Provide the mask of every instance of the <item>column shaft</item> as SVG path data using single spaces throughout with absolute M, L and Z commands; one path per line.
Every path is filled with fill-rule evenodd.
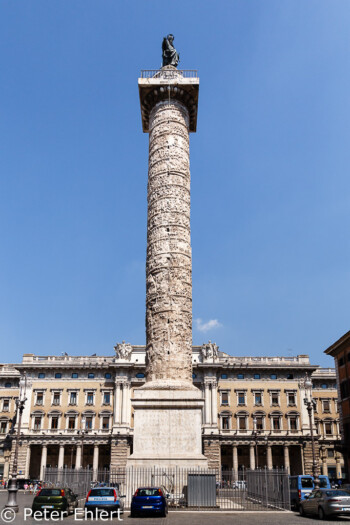
M 121 411 L 121 386 L 119 382 L 115 384 L 114 404 L 114 423 L 119 424 L 121 421 L 120 415 Z
M 211 411 L 210 400 L 210 394 L 209 385 L 206 381 L 205 384 L 205 424 L 210 424 L 210 415 Z
M 250 446 L 250 468 L 251 470 L 255 470 L 255 457 L 254 444 L 251 443 Z
M 26 457 L 25 472 L 25 478 L 29 478 L 30 463 L 31 453 L 31 448 L 30 444 L 28 444 L 27 449 Z
M 211 420 L 212 425 L 217 425 L 217 415 L 218 411 L 217 406 L 217 387 L 216 383 L 212 383 L 211 394 L 211 402 L 212 406 L 211 415 L 212 422 Z
M 80 444 L 78 444 L 76 450 L 76 469 L 80 469 L 82 465 L 81 466 L 82 452 L 82 448 Z
M 271 445 L 267 445 L 267 467 L 270 471 L 273 467 L 272 453 L 272 449 Z
M 233 468 L 234 480 L 237 480 L 238 478 L 238 453 L 237 446 L 235 445 L 233 445 Z
M 60 445 L 59 448 L 58 464 L 58 468 L 62 469 L 64 466 L 64 445 Z
M 284 467 L 290 474 L 290 462 L 289 451 L 289 447 L 288 445 L 284 445 Z
M 146 322 L 147 360 L 146 373 L 147 381 L 167 382 L 172 381 L 192 383 L 192 260 L 190 234 L 190 178 L 189 155 L 189 112 L 185 105 L 173 99 L 156 103 L 149 114 L 149 160 L 148 183 L 148 213 L 146 275 Z
M 94 481 L 96 481 L 98 476 L 99 458 L 99 445 L 95 444 L 94 446 L 93 459 L 93 477 Z
M 44 445 L 42 447 L 41 459 L 40 472 L 40 480 L 43 480 L 44 476 L 44 468 L 46 467 L 47 459 L 47 447 L 48 446 Z

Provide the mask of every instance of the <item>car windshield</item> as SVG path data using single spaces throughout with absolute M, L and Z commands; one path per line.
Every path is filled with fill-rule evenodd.
M 98 488 L 100 489 L 92 489 L 91 492 L 90 496 L 94 497 L 96 496 L 100 497 L 107 496 L 114 496 L 114 489 Z
M 42 489 L 40 493 L 40 496 L 61 496 L 61 489 Z
M 327 480 L 324 478 L 320 478 L 320 487 L 323 488 L 327 487 Z
M 156 496 L 160 495 L 160 489 L 154 488 L 142 488 L 144 489 L 139 489 L 137 495 L 140 496 Z
M 350 493 L 343 490 L 328 490 L 330 491 L 326 491 L 326 495 L 329 497 L 339 496 L 343 496 L 350 497 Z
M 301 487 L 304 488 L 313 488 L 313 482 L 312 478 L 301 478 Z

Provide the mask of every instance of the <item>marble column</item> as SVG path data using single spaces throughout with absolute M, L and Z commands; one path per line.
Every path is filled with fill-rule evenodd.
M 238 478 L 238 452 L 236 444 L 235 446 L 234 444 L 232 448 L 233 458 L 233 470 L 234 480 L 236 481 Z
M 342 472 L 340 458 L 340 456 L 337 452 L 336 454 L 336 471 L 337 479 L 342 479 Z
M 267 447 L 267 467 L 270 471 L 273 467 L 272 453 L 272 449 L 271 445 L 268 444 Z
M 8 457 L 5 457 L 4 470 L 4 475 L 3 473 L 4 480 L 8 480 L 9 476 L 10 460 L 10 456 L 6 456 Z
M 40 468 L 40 480 L 43 480 L 44 476 L 44 468 L 46 467 L 47 459 L 47 445 L 42 445 L 41 461 Z
M 63 469 L 64 465 L 64 445 L 60 445 L 59 448 L 58 464 L 58 468 L 61 469 Z
M 120 382 L 115 383 L 114 403 L 114 423 L 119 424 L 121 421 L 120 415 L 121 411 L 120 409 L 121 405 L 121 386 Z
M 286 471 L 287 469 L 288 474 L 290 474 L 290 464 L 289 449 L 289 445 L 285 444 L 284 447 L 284 467 Z
M 217 402 L 217 384 L 213 382 L 211 386 L 211 424 L 217 426 L 218 413 Z
M 210 394 L 209 383 L 205 381 L 205 424 L 209 425 L 211 422 L 210 413 L 211 415 L 210 398 Z
M 251 470 L 255 470 L 255 452 L 254 448 L 255 448 L 253 443 L 250 443 L 250 468 Z
M 29 478 L 30 477 L 29 473 L 30 469 L 30 465 L 31 451 L 31 447 L 29 443 L 27 446 L 26 460 L 25 469 L 25 478 Z
M 123 383 L 122 396 L 122 423 L 126 424 L 128 419 L 127 412 L 128 407 L 130 398 L 129 391 L 129 383 Z
M 126 422 L 129 427 L 131 424 L 131 384 L 132 383 L 128 382 L 127 399 L 127 411 Z
M 99 457 L 99 445 L 97 444 L 94 445 L 93 458 L 93 480 L 96 481 L 98 476 Z
M 78 444 L 76 450 L 76 469 L 80 469 L 82 465 L 81 463 L 82 457 L 82 448 L 80 444 Z

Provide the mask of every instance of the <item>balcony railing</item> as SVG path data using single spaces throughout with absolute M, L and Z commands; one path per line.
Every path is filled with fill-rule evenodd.
M 157 69 L 155 70 L 141 70 L 141 78 L 167 78 L 171 79 L 176 78 L 180 76 L 184 78 L 198 78 L 198 70 L 173 70 L 171 69 L 167 70 Z

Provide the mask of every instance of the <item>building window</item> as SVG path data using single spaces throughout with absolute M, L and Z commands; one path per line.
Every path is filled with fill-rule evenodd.
M 77 403 L 77 392 L 70 392 L 69 404 L 72 405 L 76 405 Z
M 41 428 L 41 420 L 42 420 L 41 416 L 36 416 L 34 419 L 34 430 L 40 430 Z
M 330 413 L 330 401 L 328 400 L 322 400 L 322 411 L 325 413 Z
M 91 416 L 86 416 L 85 421 L 85 429 L 90 430 L 92 429 L 93 419 L 93 417 Z
M 288 373 L 287 375 L 287 379 L 292 380 L 290 379 L 294 379 L 294 375 L 292 373 Z
M 220 404 L 226 406 L 230 405 L 229 404 L 229 393 L 225 391 L 221 391 L 220 394 Z
M 78 373 L 72 373 L 71 377 L 74 379 L 77 379 L 79 377 Z
M 92 392 L 87 392 L 86 403 L 88 405 L 93 405 L 94 403 L 94 393 Z
M 292 431 L 297 431 L 298 429 L 298 416 L 294 415 L 290 416 L 289 417 L 289 429 Z
M 104 392 L 103 400 L 103 404 L 106 405 L 110 405 L 110 392 Z
M 277 392 L 272 392 L 270 393 L 271 397 L 271 405 L 274 406 L 279 406 L 279 392 L 275 391 Z
M 237 395 L 237 402 L 238 406 L 244 406 L 246 403 L 245 392 L 238 392 Z
M 230 417 L 228 416 L 222 416 L 221 419 L 221 426 L 222 430 L 229 430 L 230 428 Z
M 7 421 L 1 421 L 0 424 L 0 434 L 6 434 L 7 432 Z
M 4 399 L 3 402 L 3 410 L 4 412 L 8 412 L 9 411 L 9 407 L 10 401 L 8 399 Z
M 322 384 L 321 385 L 322 390 L 323 389 L 327 389 L 328 388 L 328 384 L 324 383 Z
M 254 395 L 254 404 L 257 406 L 261 406 L 262 404 L 262 396 L 261 392 L 255 392 Z
M 110 418 L 108 416 L 104 416 L 102 419 L 102 429 L 104 430 L 108 430 L 109 428 L 109 422 Z
M 145 374 L 143 373 L 137 373 L 136 376 L 136 378 L 140 378 L 141 379 L 145 377 Z M 194 373 L 193 375 L 196 377 L 196 376 Z
M 255 416 L 256 422 L 256 430 L 258 430 L 260 431 L 264 429 L 263 420 L 263 416 L 259 415 L 260 416 Z
M 296 404 L 296 396 L 294 392 L 288 392 L 287 395 L 287 402 L 289 406 L 295 406 Z
M 275 430 L 281 430 L 281 425 L 280 416 L 272 416 L 271 421 L 272 419 L 272 429 Z
M 44 394 L 41 392 L 37 392 L 36 397 L 36 405 L 43 405 Z
M 70 416 L 68 419 L 68 429 L 70 430 L 74 430 L 75 428 L 75 422 L 76 420 L 75 416 Z
M 192 375 L 192 379 L 195 379 L 197 376 L 194 372 Z
M 54 392 L 53 397 L 53 399 L 52 404 L 58 406 L 56 405 L 60 405 L 60 393 L 58 392 Z
M 51 421 L 51 429 L 53 430 L 57 430 L 58 428 L 58 418 L 59 420 L 58 416 L 52 416 Z
M 277 374 L 270 374 L 270 379 L 275 380 L 277 380 Z
M 8 382 L 6 383 L 5 384 L 5 388 L 11 388 L 12 387 L 12 383 Z
M 332 429 L 332 422 L 324 422 L 324 427 L 325 435 L 331 435 L 333 434 Z
M 111 379 L 111 373 L 105 373 L 105 379 Z
M 55 373 L 55 379 L 61 379 L 62 378 L 62 374 L 60 373 Z
M 45 373 L 39 373 L 38 376 L 39 379 L 41 379 L 45 378 Z
M 255 374 L 254 375 L 254 379 L 256 380 L 260 379 L 260 375 L 261 374 L 257 373 Z
M 334 449 L 327 449 L 327 454 L 328 458 L 334 458 Z
M 240 373 L 237 374 L 237 379 L 242 380 L 244 379 L 244 374 Z
M 226 374 L 221 374 L 221 379 L 227 379 L 228 377 L 228 375 Z
M 344 359 L 342 356 L 338 361 L 338 363 L 339 367 L 344 365 Z
M 88 377 L 89 379 L 93 379 L 95 376 L 95 374 L 93 373 L 88 373 Z
M 247 429 L 247 425 L 246 416 L 238 416 L 238 429 L 241 430 L 245 430 Z

